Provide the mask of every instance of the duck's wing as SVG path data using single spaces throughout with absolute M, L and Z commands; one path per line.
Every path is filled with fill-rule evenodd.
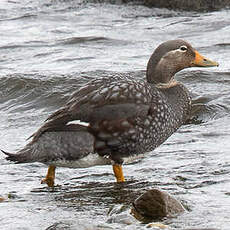
M 47 118 L 45 124 L 33 135 L 34 141 L 43 133 L 47 131 L 56 131 L 60 127 L 74 121 L 88 122 L 91 125 L 105 121 L 119 121 L 140 116 L 145 116 L 149 113 L 151 99 L 150 90 L 144 81 L 139 81 L 132 79 L 117 77 L 110 79 L 104 78 L 93 80 L 74 93 L 66 105 L 66 106 L 57 111 Z

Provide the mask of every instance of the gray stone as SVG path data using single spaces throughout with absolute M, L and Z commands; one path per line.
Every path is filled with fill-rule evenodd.
M 137 219 L 146 218 L 154 220 L 157 220 L 161 219 L 165 217 L 172 217 L 185 211 L 185 210 L 181 203 L 173 197 L 166 192 L 158 190 L 159 189 L 151 189 L 139 197 L 134 201 L 132 211 L 135 216 Z

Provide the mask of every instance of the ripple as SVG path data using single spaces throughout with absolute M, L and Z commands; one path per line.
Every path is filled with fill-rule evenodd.
M 67 38 L 60 40 L 57 41 L 57 44 L 66 45 L 71 45 L 85 43 L 92 43 L 90 42 L 97 43 L 103 43 L 107 44 L 110 43 L 116 45 L 114 44 L 126 45 L 124 44 L 129 44 L 126 40 L 113 39 L 106 37 L 89 36 L 87 37 L 75 37 Z
M 0 19 L 0 23 L 1 21 L 5 21 L 20 20 L 27 19 L 36 18 L 37 16 L 37 14 L 27 13 L 26 14 L 17 16 L 2 18 Z

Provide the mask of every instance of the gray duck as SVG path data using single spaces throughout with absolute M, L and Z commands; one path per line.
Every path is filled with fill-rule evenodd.
M 207 67 L 218 66 L 218 63 L 210 60 L 199 54 L 188 42 L 181 40 L 171 40 L 163 43 L 158 46 L 151 56 L 147 64 L 146 79 L 139 80 L 131 76 L 123 76 L 117 75 L 105 78 L 105 77 L 95 79 L 86 84 L 74 93 L 68 101 L 65 106 L 50 115 L 40 129 L 31 136 L 31 141 L 22 149 L 15 154 L 2 151 L 7 155 L 7 159 L 18 163 L 41 162 L 49 165 L 48 171 L 46 177 L 41 181 L 51 187 L 54 186 L 55 172 L 56 166 L 63 166 L 76 168 L 81 167 L 88 167 L 96 165 L 112 164 L 114 172 L 117 182 L 125 182 L 122 169 L 122 164 L 131 158 L 153 150 L 161 144 L 179 128 L 189 117 L 191 106 L 191 99 L 187 90 L 183 84 L 175 80 L 174 75 L 180 70 L 191 67 Z

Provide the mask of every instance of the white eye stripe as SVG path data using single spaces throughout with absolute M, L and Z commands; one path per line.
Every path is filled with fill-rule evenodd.
M 169 52 L 173 53 L 182 52 L 186 52 L 188 50 L 187 46 L 183 45 L 179 47 L 179 48 Z
M 178 48 L 174 50 L 172 50 L 166 53 L 161 59 L 164 60 L 162 59 L 169 57 L 167 56 L 176 55 L 180 53 L 184 53 L 187 52 L 188 48 L 187 46 L 183 45 Z

